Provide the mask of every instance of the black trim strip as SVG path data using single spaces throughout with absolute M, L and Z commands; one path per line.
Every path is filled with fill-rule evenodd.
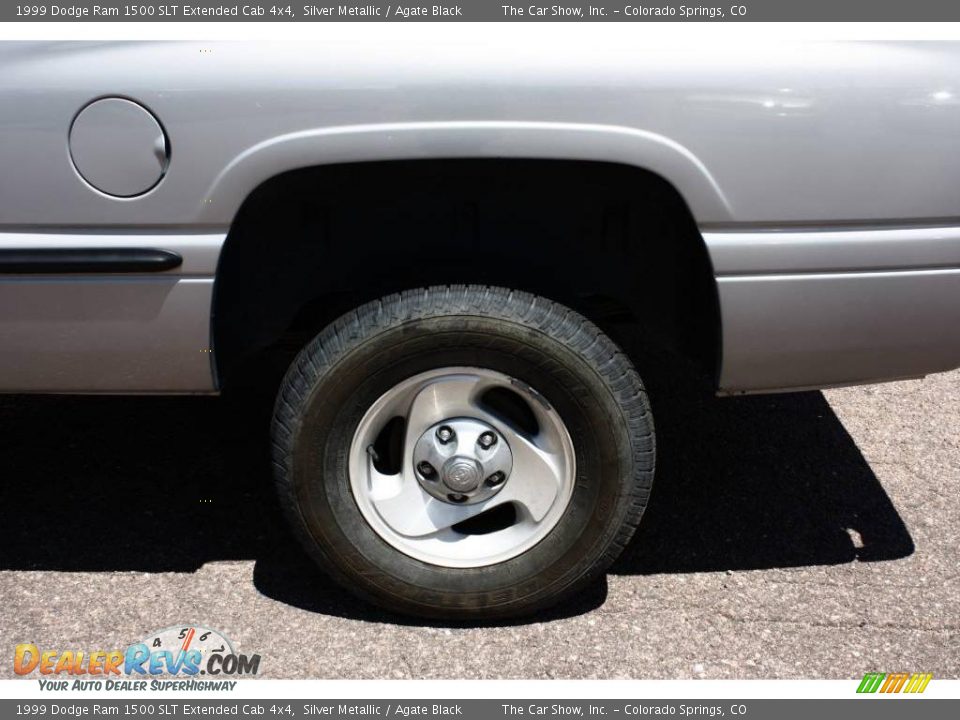
M 787 232 L 795 233 L 808 232 L 819 232 L 868 231 L 881 230 L 954 228 L 960 226 L 960 218 L 955 217 L 938 218 L 860 220 L 838 220 L 817 222 L 803 221 L 784 221 L 780 222 L 758 221 L 737 221 L 709 222 L 698 224 L 698 229 L 703 233 L 744 233 L 751 232 L 764 233 Z
M 160 272 L 179 267 L 182 263 L 182 258 L 178 253 L 166 250 L 138 248 L 42 248 L 38 249 L 0 249 L 0 273 L 37 274 L 80 273 L 115 273 Z

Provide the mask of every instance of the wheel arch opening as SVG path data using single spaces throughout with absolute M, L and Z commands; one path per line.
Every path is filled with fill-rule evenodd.
M 214 291 L 212 327 L 215 369 L 220 388 L 266 367 L 281 371 L 296 352 L 329 322 L 369 300 L 406 289 L 439 284 L 491 284 L 541 294 L 581 312 L 616 338 L 618 324 L 639 324 L 654 342 L 684 355 L 715 377 L 719 366 L 720 319 L 716 288 L 706 248 L 685 200 L 671 183 L 653 172 L 619 163 L 536 159 L 451 159 L 368 162 L 308 167 L 283 173 L 261 183 L 245 200 L 234 219 L 221 254 Z

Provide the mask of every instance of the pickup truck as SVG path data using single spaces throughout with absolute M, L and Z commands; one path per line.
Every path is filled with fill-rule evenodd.
M 291 361 L 275 398 L 271 441 L 279 498 L 298 537 L 330 576 L 359 595 L 398 612 L 440 618 L 497 618 L 534 613 L 577 591 L 608 568 L 641 521 L 654 474 L 655 434 L 649 399 L 635 365 L 605 328 L 626 318 L 650 347 L 668 347 L 706 369 L 720 394 L 775 392 L 916 377 L 960 367 L 960 46 L 941 43 L 859 42 L 748 44 L 735 47 L 624 43 L 585 30 L 583 43 L 521 43 L 514 37 L 410 43 L 401 31 L 370 39 L 348 28 L 318 44 L 144 42 L 0 43 L 0 392 L 218 394 L 272 349 L 287 348 Z

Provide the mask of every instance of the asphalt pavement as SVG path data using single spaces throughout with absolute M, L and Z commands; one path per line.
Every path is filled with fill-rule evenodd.
M 809 393 L 719 399 L 681 382 L 652 390 L 659 444 L 658 469 L 652 500 L 638 535 L 606 577 L 573 601 L 531 620 L 480 626 L 420 622 L 368 607 L 334 585 L 310 564 L 286 530 L 270 485 L 266 438 L 268 418 L 257 403 L 240 398 L 86 397 L 0 397 L 0 650 L 12 657 L 14 643 L 33 642 L 50 649 L 122 647 L 164 627 L 195 622 L 223 631 L 244 652 L 261 654 L 261 677 L 290 678 L 860 678 L 866 671 L 925 671 L 942 678 L 960 676 L 960 372 L 915 381 Z M 12 663 L 2 662 L 0 677 L 13 677 Z

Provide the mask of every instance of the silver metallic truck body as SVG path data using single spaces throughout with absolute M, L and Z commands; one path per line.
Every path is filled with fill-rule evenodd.
M 211 340 L 211 303 L 219 250 L 244 199 L 263 181 L 294 168 L 349 162 L 430 158 L 544 158 L 615 162 L 643 168 L 669 181 L 685 200 L 706 242 L 716 276 L 722 323 L 721 392 L 762 391 L 886 380 L 960 367 L 960 45 L 940 43 L 809 43 L 724 47 L 639 47 L 608 43 L 589 33 L 583 44 L 445 43 L 409 45 L 401 33 L 372 47 L 347 29 L 338 42 L 308 47 L 239 43 L 0 43 L 0 251 L 51 248 L 162 248 L 182 255 L 180 267 L 149 273 L 19 273 L 0 268 L 0 391 L 215 393 Z M 170 160 L 163 179 L 143 195 L 118 199 L 86 183 L 72 163 L 68 135 L 80 109 L 105 96 L 132 99 L 151 112 L 166 133 Z

